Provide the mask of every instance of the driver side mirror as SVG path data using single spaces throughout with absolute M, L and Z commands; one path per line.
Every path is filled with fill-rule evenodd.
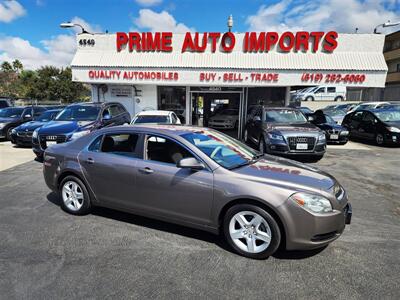
M 254 122 L 261 122 L 261 118 L 259 116 L 255 116 L 253 119 Z
M 315 118 L 314 117 L 310 115 L 311 116 L 307 116 L 307 120 L 311 122 L 315 120 Z
M 179 168 L 186 169 L 199 170 L 203 170 L 205 167 L 203 163 L 199 162 L 196 158 L 192 157 L 188 157 L 190 158 L 184 158 L 179 161 L 178 160 L 177 167 Z
M 31 114 L 27 114 L 25 115 L 24 115 L 23 119 L 31 119 L 32 117 L 32 115 Z

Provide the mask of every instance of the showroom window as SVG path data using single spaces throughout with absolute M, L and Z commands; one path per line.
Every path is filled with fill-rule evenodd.
M 186 105 L 186 87 L 158 86 L 158 110 L 165 110 L 174 111 L 183 124 L 185 123 Z

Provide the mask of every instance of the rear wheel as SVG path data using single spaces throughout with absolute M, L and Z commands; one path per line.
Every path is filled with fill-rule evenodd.
M 90 199 L 89 194 L 84 183 L 80 179 L 75 176 L 66 176 L 61 182 L 59 190 L 62 202 L 61 203 L 62 208 L 69 213 L 76 215 L 83 215 L 89 213 L 91 208 L 91 203 Z
M 339 96 L 335 98 L 334 101 L 338 101 L 339 102 L 343 101 L 343 97 L 341 96 Z
M 230 246 L 238 253 L 243 256 L 256 259 L 264 259 L 275 253 L 279 246 L 281 239 L 281 234 L 276 220 L 266 211 L 258 206 L 245 204 L 240 204 L 232 207 L 228 210 L 224 217 L 224 221 L 223 228 L 225 237 Z

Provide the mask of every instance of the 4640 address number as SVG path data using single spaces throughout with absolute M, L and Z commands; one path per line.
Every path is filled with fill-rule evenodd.
M 362 83 L 366 80 L 366 75 L 362 74 L 339 74 L 331 73 L 327 74 L 317 73 L 303 73 L 301 79 L 304 83 L 305 82 L 319 83 L 323 81 L 326 83 Z

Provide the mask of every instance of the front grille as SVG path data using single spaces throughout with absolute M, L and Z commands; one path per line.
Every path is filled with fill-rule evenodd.
M 33 132 L 31 131 L 27 131 L 29 132 L 17 132 L 17 136 L 22 137 L 32 137 Z
M 289 137 L 287 138 L 289 145 L 289 149 L 292 151 L 300 151 L 298 152 L 305 151 L 313 151 L 315 146 L 316 138 L 314 137 L 305 137 L 299 136 L 301 137 Z M 307 149 L 297 149 L 297 144 L 307 144 Z
M 66 136 L 64 135 L 51 135 L 47 136 L 39 136 L 39 141 L 41 149 L 44 150 L 47 148 L 47 142 L 50 141 L 54 141 L 58 143 L 62 143 L 66 141 Z
M 328 133 L 331 134 L 339 134 L 340 132 L 340 130 L 330 129 L 332 130 L 328 130 Z

